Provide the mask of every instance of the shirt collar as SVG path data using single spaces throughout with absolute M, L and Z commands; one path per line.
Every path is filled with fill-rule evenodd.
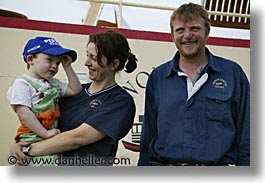
M 179 67 L 179 57 L 180 59 L 179 50 L 175 55 L 171 61 L 167 70 L 167 75 L 165 76 L 169 77 L 174 73 L 179 75 L 178 73 L 182 72 L 183 74 L 183 72 Z M 208 56 L 209 62 L 207 66 L 206 65 L 206 70 L 207 72 L 210 67 L 213 71 L 217 72 L 221 72 L 222 70 L 221 68 L 215 60 L 215 59 L 214 55 L 210 53 L 209 49 L 205 47 L 206 53 Z

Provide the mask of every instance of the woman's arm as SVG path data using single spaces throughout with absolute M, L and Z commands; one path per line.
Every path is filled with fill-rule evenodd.
M 93 143 L 98 141 L 105 137 L 106 135 L 100 132 L 88 124 L 84 123 L 78 127 L 72 130 L 61 133 L 49 139 L 35 143 L 31 144 L 30 147 L 29 155 L 34 156 L 36 156 L 54 154 L 67 151 L 76 149 L 79 147 Z

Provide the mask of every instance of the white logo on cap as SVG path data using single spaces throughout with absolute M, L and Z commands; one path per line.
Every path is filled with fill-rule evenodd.
M 42 46 L 39 45 L 37 46 L 36 46 L 28 50 L 27 51 L 27 52 L 31 52 L 32 51 L 40 48 Z
M 59 45 L 59 43 L 54 39 L 48 39 L 44 40 L 44 42 L 49 44 L 50 45 Z

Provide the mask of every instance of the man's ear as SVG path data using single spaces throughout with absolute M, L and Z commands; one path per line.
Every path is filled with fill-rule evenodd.
M 114 71 L 116 71 L 119 66 L 120 62 L 118 59 L 115 59 L 111 64 L 113 72 Z

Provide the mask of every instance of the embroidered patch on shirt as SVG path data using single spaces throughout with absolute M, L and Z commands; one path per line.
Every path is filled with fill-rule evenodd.
M 94 109 L 98 107 L 102 102 L 100 100 L 96 99 L 92 100 L 90 103 L 90 107 Z
M 213 82 L 213 86 L 216 88 L 225 88 L 227 86 L 227 82 L 223 79 L 217 78 L 219 79 L 215 79 Z

